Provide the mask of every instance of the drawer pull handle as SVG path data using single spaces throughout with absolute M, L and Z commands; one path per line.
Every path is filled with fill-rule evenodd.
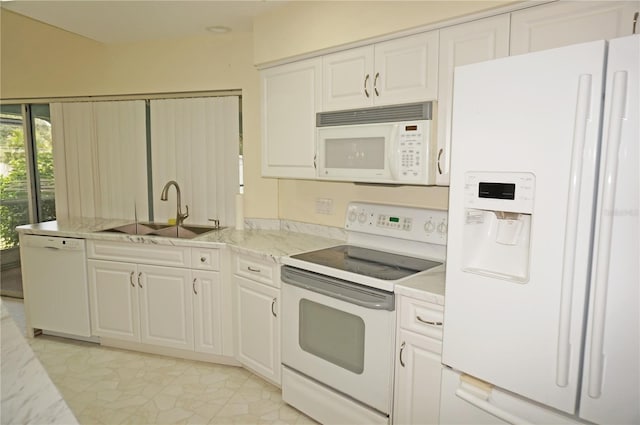
M 399 355 L 399 360 L 402 367 L 405 367 L 405 364 L 403 360 L 402 355 L 406 345 L 406 342 L 403 342 L 401 345 Z
M 433 326 L 442 326 L 443 324 L 443 322 L 437 321 L 428 321 L 423 319 L 419 316 L 416 316 L 416 319 L 420 322 Z
M 133 288 L 135 288 L 134 277 L 135 272 L 133 270 L 130 274 L 130 283 Z
M 272 315 L 275 317 L 277 317 L 277 315 L 274 310 L 274 307 L 277 299 L 275 298 L 273 298 L 271 308 Z
M 141 280 L 142 272 L 139 272 L 138 275 L 137 279 L 138 283 L 138 285 L 140 288 L 144 288 L 143 287 L 141 283 Z
M 196 289 L 196 283 L 197 279 L 195 278 L 194 277 L 192 284 L 193 291 L 195 295 L 198 295 L 198 293 Z
M 247 269 L 252 272 L 259 273 L 261 272 L 261 269 L 257 268 L 254 268 L 250 266 L 247 266 Z

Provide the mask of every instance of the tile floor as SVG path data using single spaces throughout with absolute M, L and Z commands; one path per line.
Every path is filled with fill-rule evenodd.
M 280 389 L 242 368 L 205 363 L 103 347 L 99 345 L 49 336 L 27 340 L 81 424 L 315 424 L 313 420 L 282 402 Z M 12 315 L 19 328 L 24 332 L 24 312 L 21 300 L 3 297 L 2 301 Z

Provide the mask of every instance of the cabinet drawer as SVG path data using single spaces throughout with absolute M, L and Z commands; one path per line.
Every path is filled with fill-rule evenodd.
M 220 254 L 218 249 L 196 248 L 191 248 L 191 268 L 195 269 L 204 270 L 209 270 L 218 271 L 220 267 Z
M 400 297 L 400 327 L 414 332 L 440 340 L 442 340 L 443 326 L 443 306 L 422 301 L 406 297 Z
M 190 256 L 191 252 L 189 247 L 163 246 L 154 246 L 147 244 L 124 243 L 94 240 L 90 240 L 87 244 L 87 258 L 134 263 L 143 263 L 153 265 L 171 266 L 189 268 L 191 263 Z
M 277 277 L 277 264 L 264 259 L 259 259 L 251 256 L 243 255 L 235 255 L 235 268 L 234 273 L 241 276 L 275 287 L 280 287 Z

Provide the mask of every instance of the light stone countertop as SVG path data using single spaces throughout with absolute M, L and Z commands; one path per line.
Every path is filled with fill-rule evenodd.
M 445 266 L 443 265 L 430 270 L 427 272 L 411 278 L 401 283 L 395 285 L 395 293 L 401 295 L 444 306 L 445 284 Z
M 1 331 L 1 401 L 2 423 L 29 424 L 63 424 L 67 425 L 78 424 L 77 420 L 28 344 L 11 317 L 9 312 L 0 299 Z
M 278 262 L 280 257 L 312 250 L 320 249 L 344 243 L 344 238 L 340 231 L 330 228 L 325 231 L 317 226 L 306 226 L 302 223 L 293 224 L 289 223 L 284 228 L 288 230 L 251 228 L 246 230 L 237 230 L 233 228 L 225 228 L 209 232 L 191 239 L 182 239 L 154 236 L 130 235 L 122 233 L 100 232 L 105 229 L 130 223 L 130 220 L 78 218 L 77 219 L 54 221 L 18 226 L 17 230 L 22 234 L 40 235 L 126 242 L 160 245 L 213 248 L 227 246 L 233 251 L 243 253 L 248 253 L 268 258 Z M 304 233 L 307 229 L 317 234 Z M 332 237 L 321 236 L 317 233 L 327 234 Z

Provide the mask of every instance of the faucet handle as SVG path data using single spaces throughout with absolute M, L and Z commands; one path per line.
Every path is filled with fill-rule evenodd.
M 220 227 L 220 223 L 219 219 L 213 219 L 209 218 L 208 221 L 212 222 L 215 229 L 218 229 Z

